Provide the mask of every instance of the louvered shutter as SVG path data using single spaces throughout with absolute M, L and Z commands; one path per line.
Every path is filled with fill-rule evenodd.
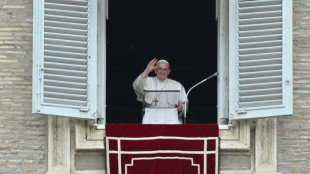
M 97 68 L 96 64 L 97 60 L 97 4 L 97 0 L 34 0 L 34 51 L 33 98 L 33 111 L 37 113 L 83 118 L 88 118 L 92 119 L 96 118 Z
M 292 34 L 292 0 L 230 0 L 229 13 L 229 79 L 229 117 L 231 120 L 263 117 L 287 115 L 292 114 Z

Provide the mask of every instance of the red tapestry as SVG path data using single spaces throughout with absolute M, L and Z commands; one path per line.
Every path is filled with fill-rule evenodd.
M 174 125 L 157 125 L 135 124 L 107 124 L 106 129 L 107 168 L 107 173 L 110 174 L 218 174 L 218 149 L 219 145 L 218 138 L 219 134 L 218 125 L 214 124 L 196 124 Z

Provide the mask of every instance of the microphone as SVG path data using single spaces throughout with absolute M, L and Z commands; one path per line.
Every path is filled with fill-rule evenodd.
M 189 93 L 190 93 L 192 89 L 193 89 L 199 85 L 216 76 L 218 76 L 218 74 L 220 73 L 216 72 L 215 73 L 199 82 L 191 87 L 186 94 L 187 100 L 188 100 Z M 186 124 L 186 119 L 187 107 L 186 109 L 188 101 L 185 101 L 184 114 L 184 124 Z

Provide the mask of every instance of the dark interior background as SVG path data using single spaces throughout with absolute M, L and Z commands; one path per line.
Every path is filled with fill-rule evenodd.
M 195 84 L 217 71 L 217 24 L 215 18 L 215 0 L 201 0 L 132 0 L 128 1 L 120 0 L 113 0 L 109 2 L 109 19 L 107 22 L 107 123 L 141 123 L 142 119 L 142 104 L 136 100 L 136 96 L 132 88 L 132 84 L 135 79 L 145 68 L 148 62 L 153 58 L 164 59 L 168 60 L 171 66 L 171 72 L 169 77 L 182 83 L 187 91 Z M 190 102 L 187 123 L 217 123 L 217 82 L 215 77 L 197 87 L 191 91 L 188 97 Z

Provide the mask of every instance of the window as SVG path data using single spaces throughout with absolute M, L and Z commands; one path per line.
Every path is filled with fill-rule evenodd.
M 179 81 L 187 91 L 194 85 L 213 74 L 217 71 L 217 22 L 215 16 L 215 1 L 174 1 L 160 0 L 154 1 L 132 0 L 130 1 L 109 1 L 109 19 L 107 22 L 107 77 L 107 123 L 141 123 L 142 117 L 142 103 L 136 100 L 136 96 L 132 88 L 132 84 L 134 80 L 144 69 L 148 62 L 154 57 L 161 59 L 167 59 L 171 65 L 171 71 L 169 78 Z M 187 115 L 187 123 L 217 123 L 217 97 L 216 99 L 217 83 L 216 78 L 212 78 L 191 91 L 188 97 L 190 102 L 189 109 Z M 190 12 L 186 9 L 196 9 Z M 149 76 L 156 76 L 153 72 Z
M 34 0 L 34 7 L 33 56 L 33 112 L 46 114 L 75 117 L 81 118 L 96 119 L 100 111 L 103 104 L 99 104 L 98 94 L 103 92 L 104 75 L 97 72 L 98 62 L 102 63 L 104 55 L 97 51 L 97 0 L 82 1 L 62 0 L 44 0 L 46 1 Z
M 258 0 L 254 1 L 238 0 L 223 1 L 217 0 L 218 22 L 218 69 L 219 73 L 218 84 L 218 124 L 227 124 L 227 120 L 233 120 L 273 116 L 288 115 L 292 114 L 292 0 Z M 105 39 L 105 6 L 106 1 L 88 0 L 75 1 L 71 0 L 34 0 L 33 61 L 33 112 L 39 113 L 90 119 L 105 118 L 105 75 L 105 56 L 106 52 Z

